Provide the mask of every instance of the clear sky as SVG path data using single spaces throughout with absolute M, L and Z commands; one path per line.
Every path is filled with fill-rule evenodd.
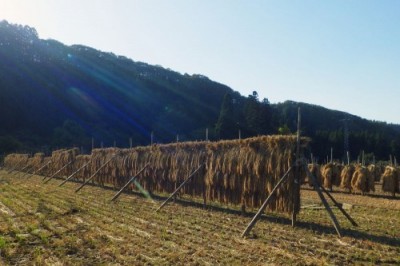
M 57 39 L 66 44 L 82 44 L 104 51 L 126 56 L 136 60 L 158 65 L 184 73 L 206 75 L 211 79 L 225 84 L 247 96 L 256 89 L 261 99 L 265 97 L 273 103 L 289 100 L 301 101 L 351 113 L 366 118 L 400 124 L 400 0 L 304 0 L 300 1 L 268 0 L 71 0 L 0 0 L 0 20 L 4 19 L 11 23 L 28 25 L 36 28 L 41 39 Z

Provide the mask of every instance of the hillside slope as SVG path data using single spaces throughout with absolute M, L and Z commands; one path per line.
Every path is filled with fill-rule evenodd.
M 149 145 L 152 131 L 156 142 L 174 142 L 178 134 L 181 141 L 204 139 L 208 127 L 210 140 L 222 138 L 237 138 L 240 129 L 242 138 L 263 134 L 296 132 L 297 107 L 302 107 L 302 133 L 312 138 L 311 151 L 316 157 L 325 158 L 333 146 L 335 158 L 341 158 L 345 154 L 344 135 L 346 122 L 349 133 L 348 147 L 353 159 L 364 149 L 371 159 L 373 153 L 377 159 L 388 159 L 390 154 L 400 157 L 400 126 L 367 120 L 342 112 L 327 109 L 319 106 L 289 101 L 277 104 L 270 104 L 267 99 L 259 100 L 256 92 L 246 97 L 241 95 L 227 86 L 211 80 L 204 76 L 183 74 L 158 66 L 154 66 L 80 45 L 67 46 L 57 41 L 40 39 L 36 30 L 31 27 L 11 24 L 5 21 L 0 22 L 0 154 L 18 151 L 49 151 L 57 148 L 78 146 L 89 152 L 93 138 L 97 147 L 102 143 L 106 146 L 116 145 L 120 147 L 127 147 L 131 137 L 134 145 Z

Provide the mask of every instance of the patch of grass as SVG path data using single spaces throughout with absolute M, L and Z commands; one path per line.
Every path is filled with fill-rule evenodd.
M 4 250 L 6 247 L 6 243 L 7 245 L 5 238 L 1 236 L 0 237 L 0 250 Z

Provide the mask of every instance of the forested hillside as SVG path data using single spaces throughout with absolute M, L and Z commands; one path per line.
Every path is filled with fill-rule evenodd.
M 178 135 L 180 141 L 189 140 L 205 140 L 207 127 L 209 140 L 238 138 L 239 134 L 243 137 L 265 134 L 289 134 L 296 131 L 297 108 L 302 108 L 302 132 L 313 139 L 311 153 L 323 160 L 333 147 L 335 158 L 343 158 L 346 126 L 348 131 L 348 147 L 354 159 L 363 149 L 372 159 L 372 153 L 379 159 L 388 159 L 389 154 L 400 156 L 400 126 L 370 121 L 345 113 L 326 109 L 318 106 L 288 101 L 284 103 L 272 104 L 266 99 L 259 99 L 256 90 L 252 95 L 244 96 L 226 86 L 201 75 L 182 74 L 159 66 L 154 66 L 80 45 L 67 46 L 57 41 L 40 39 L 35 29 L 2 21 L 0 27 L 0 153 L 20 151 L 33 152 L 41 150 L 48 151 L 58 148 L 76 146 L 90 152 L 93 138 L 96 145 L 127 147 L 131 137 L 134 145 L 148 145 L 153 131 L 154 142 L 175 142 Z

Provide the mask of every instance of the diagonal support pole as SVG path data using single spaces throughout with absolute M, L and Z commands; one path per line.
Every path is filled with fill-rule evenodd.
M 326 200 L 323 194 L 322 195 L 321 187 L 316 179 L 312 174 L 310 176 L 310 173 L 308 169 L 304 163 L 303 166 L 308 175 L 309 178 L 311 178 L 313 185 L 319 196 L 324 206 L 327 211 L 332 222 L 339 237 L 342 237 L 340 225 L 339 224 L 336 217 L 333 212 Z
M 117 156 L 117 154 L 114 154 L 111 158 L 102 165 L 101 165 L 99 169 L 97 169 L 95 173 L 91 176 L 80 186 L 75 190 L 75 193 L 79 192 L 82 188 L 88 184 L 90 180 L 92 180 L 99 171 L 103 168 Z
M 53 161 L 51 160 L 50 160 L 46 163 L 40 168 L 36 171 L 30 174 L 29 174 L 27 178 L 29 178 L 34 175 L 37 174 L 38 174 Z
M 358 225 L 347 212 L 343 209 L 342 205 L 338 203 L 330 193 L 322 186 L 320 186 L 323 192 L 325 192 L 332 201 L 334 204 L 342 213 L 351 223 L 354 226 L 358 226 Z
M 118 198 L 123 191 L 127 187 L 142 173 L 150 164 L 151 163 L 147 163 L 144 167 L 129 180 L 113 197 L 111 200 L 112 201 L 113 201 Z
M 261 215 L 276 192 L 276 191 L 286 180 L 290 172 L 292 171 L 293 167 L 292 165 L 287 171 L 281 178 L 272 190 L 271 192 L 258 211 L 251 221 L 243 232 L 241 236 L 241 237 L 245 237 L 252 229 L 255 225 Z
M 93 161 L 91 160 L 82 166 L 63 181 L 62 180 L 62 184 L 61 182 L 59 186 L 60 187 L 63 185 L 73 177 L 80 171 L 82 170 Z
M 21 178 L 25 177 L 26 175 L 30 174 L 30 171 L 33 170 L 34 166 L 31 165 L 27 170 L 26 168 L 26 171 L 22 174 Z
M 29 168 L 30 166 L 31 165 L 26 165 L 26 166 L 16 172 L 22 172 Z
M 60 169 L 54 173 L 50 178 L 43 182 L 46 184 L 47 183 L 59 173 L 68 166 L 74 162 L 74 160 L 72 160 L 69 162 Z
M 7 174 L 10 174 L 14 172 L 14 171 L 18 171 L 18 168 L 24 163 L 17 163 L 15 167 L 8 171 Z
M 162 208 L 171 200 L 173 196 L 175 196 L 180 189 L 189 181 L 190 181 L 193 176 L 205 165 L 203 164 L 201 164 L 198 168 L 191 173 L 188 178 L 185 179 L 178 188 L 176 188 L 174 192 L 163 202 L 155 212 L 157 212 Z

